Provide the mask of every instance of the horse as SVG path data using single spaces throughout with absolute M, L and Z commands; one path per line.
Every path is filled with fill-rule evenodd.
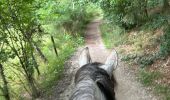
M 111 54 L 108 56 L 106 61 L 104 64 L 99 62 L 92 62 L 89 51 L 89 50 L 88 46 L 81 51 L 81 53 L 79 59 L 79 64 L 80 68 L 78 70 L 75 75 L 74 84 L 75 82 L 75 87 L 69 100 L 116 100 L 115 95 L 115 90 L 116 84 L 117 84 L 113 74 L 113 72 L 116 68 L 118 63 L 118 56 L 116 51 L 114 50 L 112 50 Z

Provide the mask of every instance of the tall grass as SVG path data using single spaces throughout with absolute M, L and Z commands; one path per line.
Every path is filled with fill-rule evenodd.
M 47 71 L 45 77 L 47 77 L 47 81 L 45 81 L 46 85 L 52 86 L 48 84 L 51 84 L 53 80 L 57 81 L 58 76 L 63 73 L 62 72 L 64 67 L 64 65 L 65 61 L 69 58 L 72 53 L 73 55 L 73 53 L 80 44 L 82 44 L 82 42 L 83 40 L 77 38 L 81 38 L 79 37 L 71 37 L 71 36 L 67 34 L 66 36 L 60 36 L 60 41 L 59 41 L 56 43 L 61 45 L 55 45 L 58 46 L 58 52 L 59 56 L 57 58 L 53 50 L 52 44 L 47 42 L 45 43 L 48 43 L 48 47 L 43 47 L 43 51 L 47 58 L 49 62 L 48 67 L 47 65 L 44 71 Z
M 105 22 L 100 26 L 101 32 L 101 34 L 106 47 L 109 48 L 111 48 L 115 46 L 121 45 L 125 43 L 126 43 L 127 37 L 126 39 L 127 35 L 123 33 L 125 33 L 125 30 L 117 26 L 110 23 Z
M 79 46 L 83 44 L 84 42 L 83 38 L 79 35 L 77 33 L 76 37 L 74 34 L 74 36 L 70 34 L 63 30 L 63 33 L 61 33 L 62 31 L 62 29 L 55 29 L 51 27 L 51 25 L 44 26 L 50 34 L 54 36 L 54 41 L 56 42 L 55 46 L 56 45 L 58 53 L 58 58 L 56 55 L 53 49 L 53 45 L 50 39 L 50 37 L 51 36 L 47 35 L 43 37 L 43 42 L 40 44 L 43 45 L 41 48 L 43 52 L 47 58 L 48 60 L 48 64 L 43 63 L 40 58 L 39 61 L 41 67 L 40 69 L 42 73 L 41 75 L 41 79 L 39 80 L 39 84 L 40 82 L 42 88 L 46 91 L 50 89 L 55 83 L 56 85 L 57 80 L 61 78 L 63 76 L 61 76 L 63 72 L 64 66 L 65 63 L 68 59 L 73 53 L 77 48 Z

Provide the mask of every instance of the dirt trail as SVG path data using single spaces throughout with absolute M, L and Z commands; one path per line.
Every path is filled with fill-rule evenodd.
M 117 81 L 118 82 L 118 86 L 116 89 L 116 96 L 117 100 L 159 100 L 149 91 L 145 88 L 138 82 L 136 77 L 132 71 L 127 68 L 129 67 L 125 66 L 122 62 L 119 62 L 119 66 L 118 67 L 115 71 L 114 73 Z M 62 80 L 60 80 L 56 86 L 55 85 L 52 91 L 52 94 L 48 95 L 45 99 L 46 100 L 68 100 L 72 90 L 73 90 L 74 84 L 73 82 L 74 78 L 73 78 L 75 73 L 79 67 L 78 66 L 78 56 L 82 48 L 79 48 L 76 53 L 72 56 L 68 62 L 66 62 L 65 69 Z M 86 47 L 87 45 L 90 49 L 90 53 L 92 58 L 92 61 L 104 62 L 109 53 L 109 49 L 108 51 L 104 46 L 101 38 L 99 29 L 100 21 L 97 20 L 92 22 L 87 26 L 85 37 Z

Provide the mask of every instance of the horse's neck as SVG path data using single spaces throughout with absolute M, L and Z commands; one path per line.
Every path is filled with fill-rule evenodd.
M 75 97 L 71 100 L 106 100 L 103 93 L 102 93 L 96 84 L 92 79 L 88 78 L 86 79 L 84 79 L 77 83 L 76 86 L 75 91 L 74 89 L 73 97 Z

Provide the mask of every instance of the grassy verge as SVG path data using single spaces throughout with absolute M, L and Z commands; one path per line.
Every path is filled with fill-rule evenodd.
M 126 31 L 117 26 L 111 24 L 107 22 L 105 22 L 100 26 L 101 32 L 103 34 L 101 34 L 106 47 L 107 48 L 112 48 L 112 47 L 124 44 L 126 41 L 126 37 L 127 37 L 125 33 L 124 35 L 125 32 Z
M 64 36 L 60 36 L 59 40 L 60 38 L 61 40 L 56 43 L 61 45 L 55 45 L 59 47 L 58 52 L 59 56 L 57 58 L 53 50 L 52 44 L 49 42 L 48 42 L 49 40 L 47 39 L 45 44 L 49 46 L 45 47 L 43 47 L 43 51 L 47 58 L 49 62 L 50 63 L 46 66 L 43 66 L 42 70 L 44 71 L 43 79 L 44 78 L 46 79 L 41 80 L 42 85 L 46 85 L 44 86 L 47 90 L 50 86 L 54 86 L 52 84 L 57 81 L 57 80 L 62 73 L 64 68 L 65 61 L 67 61 L 70 56 L 71 56 L 78 46 L 82 44 L 83 43 L 83 39 L 82 41 L 81 37 L 76 37 L 76 38 L 71 36 L 67 34 Z M 57 37 L 55 40 L 57 41 Z
M 156 15 L 151 16 L 150 20 L 140 26 L 136 27 L 137 28 L 126 31 L 122 29 L 121 28 L 109 23 L 104 23 L 101 25 L 101 29 L 103 40 L 107 48 L 110 48 L 115 47 L 119 52 L 122 56 L 122 61 L 126 61 L 129 64 L 133 66 L 132 69 L 136 69 L 134 70 L 138 72 L 139 79 L 144 86 L 151 87 L 155 92 L 157 95 L 161 95 L 162 99 L 163 100 L 170 100 L 170 86 L 168 82 L 169 82 L 169 69 L 166 64 L 169 63 L 169 58 L 170 50 L 169 52 L 170 44 L 170 30 L 168 20 L 170 19 L 167 19 L 169 15 L 158 14 Z
M 44 27 L 49 31 L 47 32 L 51 33 L 54 37 L 54 41 L 56 42 L 56 46 L 58 54 L 58 56 L 57 57 L 54 51 L 52 42 L 49 35 L 43 37 L 43 42 L 41 43 L 42 47 L 41 46 L 42 51 L 47 58 L 48 62 L 48 64 L 44 63 L 39 57 L 39 62 L 41 67 L 40 70 L 42 73 L 40 77 L 39 83 L 42 89 L 48 94 L 48 92 L 51 88 L 51 87 L 55 85 L 58 80 L 58 79 L 62 78 L 63 68 L 64 70 L 64 64 L 80 45 L 83 45 L 84 41 L 82 37 L 78 35 L 79 34 L 73 36 L 73 35 L 66 33 L 61 33 L 61 30 L 57 30 L 51 27 L 51 25 L 47 26 Z
M 154 90 L 156 94 L 161 95 L 162 99 L 165 100 L 170 100 L 170 89 L 168 85 L 162 84 L 157 83 L 158 80 L 162 80 L 160 79 L 163 78 L 163 77 L 160 72 L 148 72 L 145 70 L 140 70 L 139 75 L 139 79 L 145 86 L 149 86 L 150 87 Z
M 99 6 L 92 3 L 88 3 L 88 5 L 80 5 L 77 3 L 73 4 L 73 8 L 72 6 L 69 6 L 74 2 L 65 0 L 61 0 L 61 2 L 59 1 L 53 1 L 45 2 L 39 5 L 35 12 L 36 18 L 35 18 L 38 29 L 33 30 L 37 32 L 36 36 L 32 39 L 35 40 L 32 42 L 33 46 L 38 45 L 36 46 L 40 49 L 39 50 L 34 50 L 31 60 L 35 58 L 35 60 L 31 62 L 33 63 L 29 63 L 29 65 L 33 65 L 33 68 L 28 68 L 29 72 L 33 75 L 35 84 L 38 90 L 41 92 L 41 91 L 46 92 L 51 89 L 52 86 L 57 83 L 58 79 L 62 77 L 64 66 L 65 63 L 77 48 L 84 42 L 82 37 L 87 24 L 92 20 L 102 16 L 102 11 Z M 32 92 L 26 79 L 24 76 L 23 69 L 21 69 L 21 66 L 18 58 L 16 57 L 14 58 L 10 57 L 13 59 L 7 59 L 9 60 L 4 63 L 5 74 L 8 81 L 9 89 L 9 94 L 12 100 L 28 100 L 32 98 L 31 96 Z M 0 88 L 0 100 L 4 100 L 2 92 L 3 90 Z M 57 57 L 55 52 L 53 48 L 57 48 L 58 55 Z M 41 55 L 43 55 L 47 60 L 47 62 L 45 62 Z M 54 38 L 55 43 L 52 42 L 51 37 L 52 35 Z M 3 84 L 3 83 L 0 79 L 0 87 L 4 85 Z M 27 27 L 32 27 L 32 23 Z M 37 51 L 41 50 L 42 54 L 41 54 Z M 38 75 L 38 67 L 39 69 L 40 75 Z M 14 55 L 11 52 L 10 56 Z M 31 48 L 32 51 L 34 49 L 32 48 Z
M 39 48 L 47 59 L 48 61 L 46 62 L 40 57 L 36 50 L 34 54 L 40 71 L 40 75 L 39 76 L 36 70 L 34 70 L 34 78 L 38 89 L 44 92 L 44 91 L 47 92 L 55 83 L 56 85 L 57 80 L 60 79 L 63 72 L 64 66 L 65 63 L 77 48 L 84 43 L 83 38 L 77 34 L 78 35 L 74 35 L 74 36 L 61 30 L 58 30 L 51 26 L 56 26 L 54 25 L 45 25 L 44 28 L 48 34 L 41 36 L 41 40 L 37 44 Z M 23 71 L 20 67 L 19 60 L 16 58 L 12 59 L 9 59 L 8 62 L 4 63 L 4 67 L 5 69 L 4 71 L 6 76 L 9 83 L 8 83 L 11 100 L 30 100 L 31 98 L 30 93 L 31 95 L 31 91 L 29 87 L 28 88 L 28 83 L 25 78 L 23 73 L 21 72 Z M 58 52 L 58 58 L 55 54 L 53 44 L 51 40 L 51 35 L 54 37 L 55 45 Z M 2 94 L 0 89 L 0 100 L 5 100 L 1 94 Z M 40 39 L 35 39 L 33 40 L 37 41 Z M 1 85 L 1 80 L 0 83 Z

